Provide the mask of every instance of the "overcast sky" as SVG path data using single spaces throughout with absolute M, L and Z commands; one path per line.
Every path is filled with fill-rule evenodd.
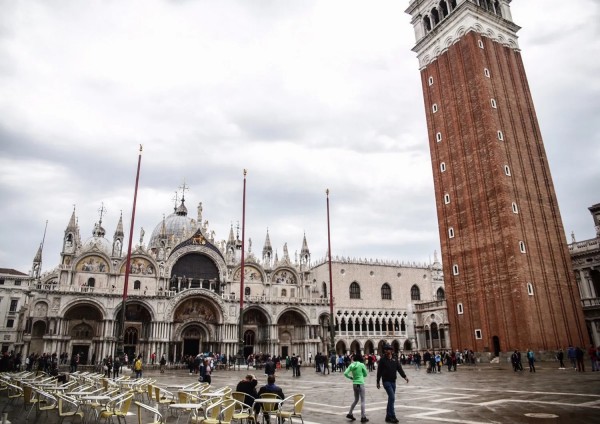
M 0 1 L 0 266 L 28 272 L 48 222 L 42 269 L 48 270 L 59 264 L 62 238 L 75 204 L 83 241 L 91 236 L 102 202 L 107 210 L 103 223 L 110 241 L 122 210 L 127 235 L 129 229 L 139 143 L 144 145 L 134 237 L 137 241 L 140 227 L 146 229 L 145 243 L 163 215 L 173 212 L 173 196 L 184 180 L 191 188 L 186 194 L 186 205 L 195 219 L 197 202 L 203 202 L 204 216 L 219 240 L 227 238 L 231 224 L 242 220 L 243 169 L 248 168 L 247 185 L 246 238 L 252 238 L 253 252 L 261 254 L 267 229 L 280 258 L 285 241 L 292 256 L 299 249 L 305 232 L 313 261 L 324 257 L 327 247 L 326 188 L 330 189 L 331 240 L 333 255 L 429 263 L 440 244 L 417 56 L 410 49 L 416 44 L 409 16 L 404 13 L 409 0 L 355 1 L 351 0 L 91 1 Z M 594 238 L 593 222 L 587 208 L 600 201 L 600 9 L 597 0 L 520 0 L 511 2 L 514 21 L 522 27 L 519 40 L 549 160 L 567 236 L 573 229 L 578 240 Z

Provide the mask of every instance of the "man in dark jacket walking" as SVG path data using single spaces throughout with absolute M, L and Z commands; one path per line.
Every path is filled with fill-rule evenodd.
M 401 363 L 392 357 L 393 349 L 392 345 L 384 345 L 384 355 L 380 360 L 377 369 L 377 389 L 380 389 L 380 382 L 383 381 L 383 386 L 388 396 L 386 415 L 385 421 L 391 423 L 398 423 L 399 421 L 395 415 L 395 408 L 394 410 L 397 372 L 408 384 L 409 380 L 402 368 Z

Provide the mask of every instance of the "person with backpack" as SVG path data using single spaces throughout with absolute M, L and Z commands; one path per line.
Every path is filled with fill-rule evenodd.
M 142 378 L 143 366 L 141 355 L 138 355 L 138 356 L 134 363 L 134 368 L 136 379 Z

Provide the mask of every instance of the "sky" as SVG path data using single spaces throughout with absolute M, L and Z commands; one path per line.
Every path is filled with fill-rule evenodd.
M 145 244 L 163 216 L 173 212 L 174 198 L 183 182 L 191 188 L 185 193 L 186 207 L 195 219 L 198 202 L 203 203 L 203 216 L 220 241 L 242 222 L 243 169 L 247 169 L 245 233 L 254 253 L 260 256 L 268 228 L 273 247 L 281 257 L 286 242 L 291 256 L 300 250 L 305 233 L 313 262 L 323 258 L 327 250 L 327 193 L 328 188 L 332 256 L 429 263 L 440 246 L 427 134 L 413 29 L 405 10 L 409 0 L 254 0 L 24 1 L 0 0 L 0 267 L 28 272 L 46 230 L 42 270 L 47 271 L 59 264 L 64 232 L 75 206 L 83 242 L 90 236 L 104 206 L 103 225 L 111 242 L 121 212 L 128 238 L 139 146 L 143 148 L 133 239 L 138 241 L 141 227 L 145 229 Z M 517 33 L 552 173 L 567 239 L 573 230 L 578 241 L 596 236 L 588 207 L 600 202 L 600 7 L 597 0 L 537 0 L 520 0 L 511 2 L 513 20 L 523 28 Z

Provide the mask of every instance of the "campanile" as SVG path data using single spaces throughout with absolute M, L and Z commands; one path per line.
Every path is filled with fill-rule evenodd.
M 418 56 L 427 122 L 442 253 L 452 348 L 498 353 L 515 349 L 541 351 L 553 350 L 570 344 L 582 346 L 587 339 L 580 297 L 574 277 L 554 187 L 516 35 L 520 28 L 512 20 L 509 0 L 411 0 L 406 12 L 411 15 L 416 37 L 415 51 Z

